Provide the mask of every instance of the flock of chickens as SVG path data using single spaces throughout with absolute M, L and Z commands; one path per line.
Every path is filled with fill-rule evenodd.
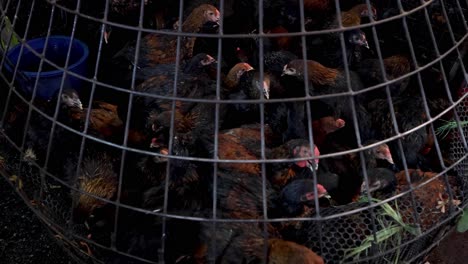
M 415 192 L 414 206 L 402 211 L 403 220 L 427 230 L 446 213 L 435 209 L 439 198 L 447 200 L 451 189 L 458 185 L 456 177 L 448 176 L 448 182 L 435 174 L 451 162 L 437 156 L 434 131 L 431 125 L 417 127 L 448 108 L 449 102 L 441 96 L 421 95 L 417 75 L 408 75 L 416 68 L 409 52 L 396 52 L 383 58 L 383 70 L 370 34 L 357 26 L 383 19 L 393 13 L 379 5 L 368 5 L 363 1 L 344 1 L 340 15 L 336 16 L 334 0 L 304 0 L 305 23 L 301 24 L 299 4 L 293 0 L 264 1 L 263 32 L 280 34 L 270 38 L 258 37 L 258 1 L 226 1 L 223 16 L 212 1 L 185 1 L 183 21 L 178 21 L 178 1 L 145 0 L 145 20 L 154 28 L 174 32 L 214 34 L 253 34 L 248 38 L 224 38 L 219 52 L 217 37 L 178 36 L 164 33 L 144 33 L 138 42 L 129 42 L 113 55 L 109 83 L 125 85 L 130 89 L 124 100 L 117 100 L 110 90 L 97 87 L 98 99 L 91 97 L 89 106 L 80 92 L 66 87 L 51 101 L 34 100 L 34 105 L 53 120 L 33 111 L 28 119 L 28 105 L 13 96 L 9 103 L 3 127 L 6 135 L 25 150 L 22 160 L 32 164 L 36 163 L 60 181 L 73 187 L 52 188 L 46 179 L 31 199 L 39 200 L 39 206 L 48 207 L 44 197 L 65 193 L 61 207 L 73 206 L 72 217 L 63 223 L 81 227 L 79 234 L 89 239 L 84 250 L 90 255 L 116 263 L 141 263 L 127 256 L 107 253 L 95 243 L 151 261 L 164 260 L 168 263 L 324 263 L 321 249 L 303 237 L 315 230 L 313 221 L 261 221 L 276 218 L 315 217 L 325 209 L 358 203 L 361 196 L 385 199 L 413 188 L 429 179 L 433 180 Z M 129 16 L 140 11 L 142 1 L 110 0 L 109 17 Z M 103 36 L 109 45 L 125 36 L 114 26 L 105 26 Z M 302 31 L 333 30 L 319 35 L 289 36 L 285 33 Z M 148 210 L 151 214 L 115 206 L 114 202 Z M 211 218 L 259 221 L 222 221 L 212 225 Z M 379 142 L 410 130 L 399 138 L 385 143 Z M 63 0 L 56 3 L 73 6 L 74 1 Z M 332 31 L 342 25 L 344 32 Z M 76 130 L 92 137 L 86 139 Z

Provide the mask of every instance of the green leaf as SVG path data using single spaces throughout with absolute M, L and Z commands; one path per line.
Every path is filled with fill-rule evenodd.
M 463 233 L 464 232 L 468 230 L 468 208 L 465 208 L 463 211 L 462 215 L 457 224 L 457 229 L 456 227 L 457 232 Z
M 2 49 L 5 49 L 8 43 L 8 41 L 10 41 L 9 48 L 10 49 L 14 47 L 16 45 L 20 43 L 20 38 L 18 34 L 14 31 L 12 24 L 8 17 L 5 17 L 5 21 L 3 29 L 0 32 L 0 37 L 1 45 Z

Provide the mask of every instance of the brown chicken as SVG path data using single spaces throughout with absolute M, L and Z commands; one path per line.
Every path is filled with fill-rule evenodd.
M 315 61 L 311 60 L 306 60 L 307 68 L 307 72 L 305 72 L 303 60 L 293 60 L 283 67 L 283 75 L 295 76 L 299 82 L 296 87 L 292 87 L 289 89 L 301 92 L 304 90 L 303 83 L 305 74 L 307 74 L 309 85 L 309 95 L 320 95 L 347 92 L 348 88 L 347 78 L 343 69 L 329 68 Z M 350 105 L 349 96 L 343 96 L 326 98 L 320 100 L 327 104 L 332 109 L 334 117 L 342 118 L 347 122 L 353 122 L 352 113 Z M 350 86 L 353 91 L 357 91 L 363 88 L 363 86 L 359 77 L 355 72 L 350 71 Z M 369 117 L 364 108 L 357 106 L 356 107 L 357 112 L 362 132 L 367 129 L 364 125 Z M 303 117 L 305 117 L 304 108 L 302 112 Z
M 241 78 L 244 73 L 254 70 L 252 66 L 247 63 L 241 62 L 243 63 L 238 63 L 231 68 L 228 73 L 223 79 L 223 85 L 227 92 L 232 92 L 237 90 L 238 89 L 238 85 Z
M 258 158 L 255 153 L 251 151 L 246 147 L 241 144 L 241 140 L 237 136 L 228 134 L 219 134 L 218 139 L 218 153 L 219 159 L 224 160 L 257 160 Z M 234 170 L 240 173 L 245 173 L 255 175 L 259 175 L 261 169 L 260 164 L 256 163 L 233 163 L 225 162 L 223 163 L 219 163 L 219 167 L 225 169 Z
M 333 0 L 304 0 L 304 10 L 308 12 L 325 12 L 330 10 L 330 8 L 334 5 Z
M 115 55 L 114 58 L 123 57 L 133 65 L 139 68 L 152 67 L 161 64 L 173 63 L 176 61 L 177 37 L 172 35 L 151 33 L 141 39 L 141 43 L 139 57 L 138 61 L 135 65 L 135 46 L 127 46 Z M 182 25 L 182 32 L 194 33 L 198 32 L 204 23 L 208 21 L 218 22 L 220 18 L 220 14 L 216 7 L 211 5 L 203 4 L 193 10 L 189 16 L 185 19 Z M 186 59 L 191 57 L 196 38 L 193 37 L 182 38 L 180 59 Z
M 449 207 L 458 206 L 460 202 L 457 191 L 458 185 L 456 179 L 448 174 L 449 187 L 454 195 L 453 200 L 450 202 L 447 186 L 444 179 L 445 175 L 442 175 L 436 178 L 438 173 L 434 172 L 426 172 L 419 170 L 410 169 L 408 172 L 410 177 L 412 187 L 415 188 L 412 192 L 414 196 L 418 212 L 413 211 L 412 199 L 410 194 L 403 196 L 399 201 L 399 208 L 405 222 L 411 224 L 419 224 L 414 217 L 415 212 L 419 217 L 421 227 L 423 232 L 430 228 L 447 217 L 449 211 Z M 395 175 L 398 183 L 397 192 L 399 193 L 408 191 L 410 187 L 405 171 L 401 171 Z M 427 182 L 424 186 L 417 187 Z
M 328 134 L 332 133 L 345 126 L 346 122 L 342 119 L 337 119 L 334 117 L 330 116 L 326 116 L 314 121 L 313 119 L 312 124 L 314 143 L 315 144 L 320 147 L 324 142 L 327 135 Z
M 102 154 L 89 156 L 84 159 L 80 169 L 80 173 L 78 177 L 78 189 L 85 193 L 76 193 L 72 194 L 76 197 L 75 218 L 78 219 L 86 219 L 92 215 L 96 210 L 104 207 L 108 204 L 106 200 L 114 200 L 116 197 L 118 186 L 118 177 L 114 170 L 111 158 L 105 154 Z M 98 199 L 90 195 L 96 196 L 102 199 Z
M 359 4 L 347 11 L 341 12 L 342 26 L 347 27 L 356 26 L 361 24 L 361 18 L 363 17 L 367 17 L 371 16 L 375 18 L 377 14 L 376 10 L 372 5 L 370 9 L 372 13 L 369 13 L 369 10 L 367 4 Z M 337 24 L 338 26 L 338 22 L 337 20 L 333 22 Z
M 311 95 L 322 94 L 328 94 L 342 92 L 346 92 L 348 89 L 346 78 L 344 70 L 340 69 L 329 68 L 324 66 L 318 62 L 311 60 L 306 60 L 307 68 L 307 72 L 305 72 L 303 60 L 297 59 L 299 60 L 293 60 L 283 67 L 283 75 L 296 76 L 299 80 L 304 80 L 304 75 L 307 74 L 309 82 L 309 92 Z M 362 84 L 359 77 L 356 73 L 351 71 L 350 74 L 351 88 L 355 91 L 362 89 Z
M 124 125 L 118 114 L 117 106 L 101 101 L 95 101 L 92 105 L 90 111 L 88 133 L 89 134 L 99 138 L 115 142 L 119 142 L 122 140 Z M 79 116 L 79 118 L 84 125 L 87 122 L 86 117 L 88 109 L 86 107 Z

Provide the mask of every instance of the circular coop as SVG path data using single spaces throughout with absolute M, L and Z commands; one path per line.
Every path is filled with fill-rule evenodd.
M 467 101 L 468 2 L 464 0 L 267 0 L 263 1 L 161 0 L 1 0 L 0 172 L 73 259 L 82 263 L 421 263 L 430 250 L 454 227 L 467 203 Z

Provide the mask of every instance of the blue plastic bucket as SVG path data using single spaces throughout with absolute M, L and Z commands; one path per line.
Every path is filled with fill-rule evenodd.
M 52 99 L 58 90 L 59 90 L 63 74 L 63 70 L 57 68 L 45 61 L 42 66 L 42 70 L 38 76 L 37 73 L 41 59 L 32 52 L 29 47 L 25 46 L 21 58 L 19 58 L 20 49 L 22 45 L 17 45 L 7 53 L 7 57 L 11 63 L 5 63 L 5 67 L 8 73 L 12 74 L 14 69 L 11 65 L 17 65 L 19 62 L 18 71 L 16 75 L 16 80 L 20 88 L 31 96 L 37 76 L 39 79 L 36 96 L 46 100 Z M 60 67 L 64 67 L 71 39 L 66 36 L 50 36 L 48 40 L 45 58 Z M 88 46 L 81 41 L 74 38 L 71 49 L 68 70 L 85 77 L 87 73 L 87 60 L 89 53 Z M 83 80 L 67 74 L 65 81 L 64 88 L 72 88 L 78 91 L 82 88 Z M 26 42 L 31 48 L 39 54 L 43 52 L 45 46 L 46 38 L 37 38 Z

